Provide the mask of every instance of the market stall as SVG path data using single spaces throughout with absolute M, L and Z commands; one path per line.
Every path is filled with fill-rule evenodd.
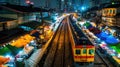
M 10 58 L 4 57 L 5 56 L 0 56 L 0 67 L 8 67 L 3 64 L 5 64 L 10 61 Z
M 23 36 L 22 36 L 16 40 L 13 40 L 11 43 L 12 46 L 19 47 L 17 48 L 23 47 L 30 43 L 30 40 L 31 42 L 34 38 L 35 40 L 35 37 L 33 37 L 28 34 L 27 34 Z

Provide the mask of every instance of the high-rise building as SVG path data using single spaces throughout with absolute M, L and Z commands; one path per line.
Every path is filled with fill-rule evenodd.
M 50 2 L 49 4 L 50 0 L 45 0 L 45 7 L 47 7 L 48 8 L 50 4 Z
M 2 4 L 7 3 L 17 5 L 21 5 L 23 2 L 24 1 L 26 0 L 0 0 L 1 5 Z
M 6 3 L 19 5 L 21 2 L 21 0 L 0 0 L 1 5 L 2 3 Z
M 120 1 L 120 0 L 110 0 L 113 1 Z
M 90 3 L 90 7 L 98 6 L 100 4 L 100 0 L 91 0 Z

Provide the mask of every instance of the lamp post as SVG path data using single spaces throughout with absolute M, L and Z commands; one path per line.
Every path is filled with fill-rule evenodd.
M 81 9 L 81 15 L 83 18 L 83 12 L 85 9 L 86 8 L 82 6 Z

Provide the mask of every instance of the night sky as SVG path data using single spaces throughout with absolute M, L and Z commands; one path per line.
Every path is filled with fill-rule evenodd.
M 83 6 L 85 6 L 85 7 L 89 7 L 89 4 L 90 4 L 90 0 L 73 0 L 74 5 L 73 6 L 75 6 L 77 8 L 81 6 L 81 1 L 84 1 L 82 3 Z M 45 4 L 46 2 L 45 2 L 46 0 L 30 0 L 32 2 L 33 2 L 35 7 L 40 7 L 41 6 L 41 7 L 45 7 Z M 57 8 L 58 7 L 58 2 L 57 2 L 58 0 L 49 0 L 49 6 L 50 8 Z M 0 0 L 0 2 L 7 2 L 10 1 L 11 3 L 15 3 L 15 1 L 18 1 L 19 2 L 20 1 L 20 3 L 21 5 L 28 5 L 26 4 L 26 0 Z M 72 0 L 68 0 L 68 2 L 72 2 Z M 64 0 L 64 1 L 66 1 Z M 47 1 L 48 1 L 48 0 Z

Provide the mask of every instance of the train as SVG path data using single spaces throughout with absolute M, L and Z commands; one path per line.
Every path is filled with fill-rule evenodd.
M 72 43 L 72 51 L 73 57 L 75 62 L 86 63 L 90 63 L 94 62 L 95 51 L 95 47 L 89 39 L 82 31 L 72 19 L 69 20 L 71 21 L 70 25 L 72 32 L 73 37 L 75 44 L 73 45 Z

